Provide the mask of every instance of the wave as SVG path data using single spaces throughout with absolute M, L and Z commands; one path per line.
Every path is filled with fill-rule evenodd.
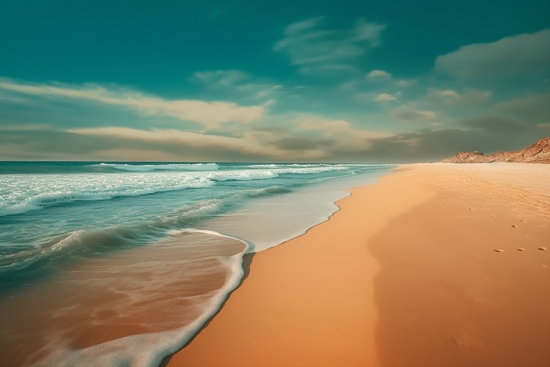
M 167 171 L 215 171 L 219 169 L 219 166 L 215 163 L 207 163 L 185 164 L 129 164 L 107 163 L 101 163 L 93 166 L 108 167 L 117 170 L 135 172 Z
M 170 231 L 180 228 L 194 225 L 203 218 L 223 212 L 236 203 L 240 203 L 243 198 L 254 198 L 264 196 L 275 195 L 292 192 L 288 189 L 280 186 L 271 186 L 266 188 L 237 190 L 226 194 L 219 198 L 204 200 L 191 204 L 185 205 L 174 211 L 153 219 L 134 225 L 118 226 L 96 229 L 79 230 L 61 235 L 44 242 L 24 248 L 19 248 L 13 253 L 0 255 L 0 275 L 9 272 L 16 272 L 34 265 L 57 260 L 65 256 L 75 256 L 84 257 L 114 250 L 136 246 L 148 243 L 152 237 L 164 237 L 166 230 Z
M 139 196 L 162 192 L 183 190 L 190 188 L 204 188 L 215 184 L 206 177 L 157 176 L 144 178 L 143 177 L 126 175 L 119 177 L 103 175 L 45 175 L 32 178 L 20 180 L 18 176 L 4 177 L 4 188 L 0 190 L 0 216 L 15 215 L 56 205 L 81 201 L 97 201 L 106 200 L 118 197 L 126 197 Z
M 154 174 L 145 174 L 138 172 L 132 172 L 117 174 L 77 174 L 25 175 L 7 175 L 3 177 L 3 185 L 0 189 L 0 216 L 14 215 L 57 205 L 82 201 L 96 201 L 107 200 L 119 197 L 126 197 L 139 196 L 171 191 L 177 191 L 192 188 L 205 188 L 213 185 L 217 182 L 232 181 L 267 180 L 286 174 L 315 174 L 327 172 L 349 170 L 348 166 L 336 166 L 329 165 L 309 167 L 283 167 L 264 169 L 221 170 L 185 172 L 158 172 Z

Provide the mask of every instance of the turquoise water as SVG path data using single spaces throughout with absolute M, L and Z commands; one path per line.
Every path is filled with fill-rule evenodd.
M 100 292 L 99 282 L 93 283 L 91 273 L 84 277 L 71 279 L 69 271 L 79 264 L 91 264 L 104 273 L 113 273 L 112 278 L 101 277 L 102 286 L 120 283 L 120 270 L 131 271 L 138 266 L 147 270 L 149 278 L 134 286 L 116 290 L 132 299 L 145 299 L 144 289 L 166 286 L 171 278 L 164 270 L 173 265 L 172 273 L 192 284 L 194 278 L 198 283 L 206 268 L 197 270 L 197 261 L 206 263 L 215 257 L 217 265 L 207 265 L 211 274 L 221 271 L 227 273 L 225 283 L 196 302 L 193 313 L 182 310 L 187 316 L 174 326 L 180 328 L 177 334 L 154 334 L 140 335 L 140 346 L 145 338 L 150 348 L 146 357 L 137 357 L 140 352 L 133 349 L 136 344 L 127 338 L 117 346 L 115 355 L 100 348 L 77 352 L 59 344 L 50 351 L 50 362 L 43 361 L 38 365 L 52 365 L 71 360 L 77 365 L 94 365 L 101 354 L 104 364 L 109 365 L 114 360 L 125 360 L 128 365 L 158 365 L 158 359 L 182 346 L 220 306 L 228 292 L 235 288 L 243 275 L 242 255 L 267 249 L 305 232 L 310 227 L 325 220 L 337 209 L 334 202 L 347 194 L 342 189 L 370 183 L 394 166 L 388 165 L 330 164 L 127 163 L 76 162 L 0 162 L 0 300 L 24 296 L 27 288 L 37 284 L 46 288 L 48 280 L 60 276 L 67 277 L 80 288 Z M 139 251 L 155 257 L 156 248 L 179 253 L 176 263 L 169 258 L 158 258 L 154 265 L 140 261 Z M 220 238 L 228 241 L 227 246 L 247 245 L 237 252 L 225 253 Z M 136 303 L 125 302 L 110 308 L 137 308 Z M 43 333 L 57 333 L 51 325 Z

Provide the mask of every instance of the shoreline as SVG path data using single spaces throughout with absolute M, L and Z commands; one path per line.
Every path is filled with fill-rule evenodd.
M 387 357 L 392 342 L 388 335 L 396 336 L 396 326 L 389 320 L 406 317 L 417 317 L 426 305 L 421 302 L 415 310 L 407 312 L 392 309 L 380 294 L 382 274 L 387 274 L 401 249 L 395 249 L 396 253 L 381 253 L 379 243 L 388 243 L 384 236 L 397 232 L 389 230 L 397 220 L 399 228 L 411 220 L 398 220 L 418 211 L 419 207 L 442 195 L 435 186 L 448 189 L 448 182 L 416 182 L 416 186 L 403 193 L 403 179 L 414 180 L 421 170 L 449 171 L 469 178 L 477 175 L 454 165 L 401 165 L 391 174 L 383 176 L 378 184 L 351 189 L 352 194 L 335 203 L 339 208 L 330 219 L 315 226 L 302 235 L 274 248 L 255 254 L 248 278 L 231 293 L 224 306 L 181 351 L 166 359 L 163 366 L 328 366 L 333 365 L 404 366 L 413 359 L 398 360 Z M 453 342 L 442 345 L 445 349 L 429 360 L 439 363 L 451 361 L 451 354 L 459 360 L 467 355 L 470 362 L 478 360 L 501 361 L 503 357 L 497 358 L 491 338 L 485 335 L 485 343 L 477 341 L 471 330 L 456 336 L 452 325 L 443 330 L 419 329 L 421 342 L 440 340 L 442 335 Z M 529 351 L 539 360 L 542 353 L 550 352 L 538 343 Z M 520 276 L 534 278 L 539 286 L 547 285 L 547 278 L 537 273 Z M 385 283 L 384 287 L 402 295 L 406 293 L 395 284 Z M 548 229 L 534 226 L 532 230 L 546 237 Z M 344 244 L 346 251 L 334 251 L 335 244 Z M 470 183 L 462 183 L 464 189 L 468 189 L 476 195 Z M 528 219 L 529 223 L 542 219 L 540 214 Z M 430 207 L 423 215 L 433 216 L 434 207 Z M 426 361 L 426 356 L 418 356 L 417 361 Z M 433 271 L 433 264 L 428 262 L 427 269 Z M 511 342 L 512 338 L 503 343 L 505 348 Z M 532 333 L 541 331 L 534 325 Z M 478 311 L 474 308 L 468 311 L 473 314 Z M 545 342 L 544 333 L 538 336 Z M 478 345 L 478 349 L 470 347 L 466 345 Z M 546 253 L 540 252 L 539 261 Z M 413 261 L 416 255 L 408 253 Z M 459 277 L 456 283 L 464 282 Z M 481 278 L 488 276 L 480 273 Z
M 105 364 L 110 364 L 110 359 L 155 366 L 162 362 L 164 356 L 178 350 L 207 325 L 227 301 L 227 294 L 231 294 L 246 278 L 251 257 L 247 255 L 254 244 L 248 239 L 249 233 L 226 234 L 237 229 L 223 226 L 227 223 L 217 221 L 218 228 L 181 230 L 169 230 L 158 246 L 134 248 L 129 251 L 113 252 L 99 258 L 85 259 L 61 270 L 53 282 L 36 282 L 31 289 L 20 289 L 2 303 L 3 314 L 8 315 L 16 312 L 32 318 L 37 331 L 27 327 L 17 319 L 2 319 L 8 329 L 19 336 L 3 342 L 11 349 L 7 359 L 14 365 L 54 365 L 76 361 L 83 365 L 95 365 L 100 359 Z M 254 220 L 252 235 L 260 234 L 273 223 L 271 233 L 280 234 L 277 223 L 287 229 L 287 223 L 297 228 L 304 224 L 303 229 L 291 238 L 299 237 L 320 223 L 327 222 L 340 208 L 334 202 L 350 194 L 341 188 L 358 181 L 366 184 L 373 179 L 373 172 L 366 172 L 364 177 L 346 177 L 343 185 L 331 183 L 317 185 L 291 194 L 284 203 L 275 198 L 260 198 L 255 207 L 249 206 L 235 216 L 245 225 L 253 213 L 263 214 L 263 220 Z M 185 264 L 199 254 L 191 248 L 179 246 L 182 236 L 208 236 L 198 241 L 215 241 L 219 237 L 246 243 L 249 248 L 244 251 L 245 265 L 227 272 L 245 275 L 239 282 L 224 285 L 219 271 L 209 275 L 214 269 L 214 264 L 210 262 L 201 268 L 206 274 L 197 273 L 191 285 L 186 279 L 192 277 L 186 271 L 195 271 L 192 265 Z M 120 273 L 115 287 L 100 287 L 105 281 L 100 274 L 111 274 L 113 269 Z M 37 317 L 39 313 L 34 312 L 37 299 L 40 303 L 40 314 L 55 314 L 57 317 Z M 77 307 L 67 308 L 59 301 L 69 297 Z M 46 342 L 40 341 L 43 334 L 55 335 L 56 341 Z M 281 216 L 283 208 L 290 208 L 292 215 Z M 268 234 L 264 245 L 272 243 L 283 244 L 273 240 Z M 221 257 L 217 271 L 227 265 Z M 213 290 L 223 293 L 218 304 L 218 296 L 212 294 Z M 155 267 L 162 262 L 175 268 Z M 220 249 L 218 256 L 230 256 Z M 210 305 L 209 297 L 216 300 L 216 305 Z M 148 289 L 147 283 L 156 283 L 154 288 Z M 137 285 L 142 277 L 148 281 L 143 284 Z M 224 274 L 232 279 L 237 275 Z M 213 227 L 209 221 L 205 228 Z M 135 345 L 148 345 L 144 349 Z M 66 287 L 56 283 L 67 283 Z

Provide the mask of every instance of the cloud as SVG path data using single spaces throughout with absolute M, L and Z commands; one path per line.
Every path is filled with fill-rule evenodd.
M 401 87 L 408 87 L 413 85 L 417 83 L 417 80 L 415 79 L 400 79 L 395 82 L 396 86 Z
M 362 161 L 373 162 L 402 162 L 437 161 L 454 155 L 460 151 L 467 151 L 480 150 L 486 154 L 507 150 L 521 150 L 547 135 L 548 131 L 541 127 L 530 127 L 525 124 L 523 130 L 517 128 L 517 124 L 521 123 L 503 119 L 496 119 L 490 116 L 486 116 L 475 119 L 456 121 L 453 128 L 436 129 L 423 129 L 412 132 L 400 133 L 370 141 L 368 147 L 351 151 L 333 151 L 333 155 L 344 161 L 355 161 L 359 156 Z M 504 125 L 508 127 L 495 129 L 496 125 Z M 465 126 L 476 126 L 471 128 Z
M 397 98 L 389 94 L 385 93 L 382 93 L 373 99 L 376 101 L 381 102 L 386 102 L 394 100 L 398 99 Z
M 358 41 L 369 41 L 373 47 L 379 46 L 381 42 L 380 40 L 382 31 L 386 28 L 386 24 L 381 24 L 374 22 L 367 22 L 363 19 L 359 19 L 356 23 L 355 31 L 356 35 L 351 39 Z
M 542 94 L 536 94 L 521 98 L 502 102 L 496 104 L 491 108 L 492 112 L 498 115 L 510 117 L 533 123 L 550 123 L 550 93 L 544 93 Z
M 260 140 L 252 135 L 241 138 L 236 138 L 213 136 L 175 130 L 144 130 L 128 128 L 106 127 L 107 128 L 74 129 L 67 131 L 62 131 L 49 129 L 35 130 L 23 130 L 17 129 L 3 130 L 0 136 L 0 158 L 5 159 L 47 159 L 72 160 L 77 159 L 90 160 L 99 160 L 103 159 L 149 161 L 153 160 L 192 161 L 259 161 L 283 159 L 290 159 L 295 155 L 283 150 L 262 144 Z
M 524 123 L 519 121 L 506 118 L 502 118 L 491 116 L 481 116 L 475 118 L 464 120 L 458 121 L 457 124 L 468 128 L 482 130 L 486 132 L 499 133 L 518 132 L 522 132 L 528 129 L 530 127 Z
M 168 100 L 143 94 L 139 92 L 126 90 L 110 90 L 97 85 L 86 85 L 82 87 L 76 86 L 56 84 L 57 85 L 20 83 L 9 80 L 3 79 L 0 82 L 0 89 L 24 94 L 51 98 L 84 100 L 102 104 L 124 107 L 137 111 L 145 115 L 169 116 L 184 121 L 189 121 L 198 123 L 210 128 L 229 122 L 248 123 L 262 119 L 266 112 L 264 106 L 243 106 L 230 102 L 208 102 L 197 100 Z
M 351 30 L 320 29 L 325 22 L 325 17 L 318 17 L 291 24 L 285 28 L 285 37 L 274 45 L 274 50 L 286 53 L 292 64 L 300 67 L 302 74 L 334 74 L 338 72 L 354 72 L 358 70 L 353 66 L 354 61 L 369 49 L 380 46 L 381 33 L 387 27 L 384 25 L 359 19 Z
M 294 133 L 297 135 L 303 132 L 311 133 L 312 132 L 317 133 L 316 136 L 322 139 L 335 139 L 335 146 L 350 148 L 364 147 L 369 141 L 387 137 L 394 134 L 378 131 L 364 130 L 355 128 L 350 122 L 343 120 L 339 120 L 327 119 L 323 117 L 315 115 L 305 115 L 296 117 L 294 124 L 298 126 L 298 130 Z
M 359 69 L 351 65 L 341 64 L 319 64 L 321 65 L 305 66 L 301 67 L 299 70 L 300 73 L 306 75 L 319 75 L 326 76 L 339 75 L 344 73 L 348 73 L 352 74 L 360 72 Z
M 269 125 L 260 126 L 246 131 L 237 137 L 229 136 L 209 135 L 172 129 L 156 129 L 146 130 L 120 127 L 88 128 L 70 129 L 69 133 L 85 136 L 115 139 L 126 143 L 119 143 L 109 151 L 118 146 L 126 146 L 133 141 L 137 147 L 142 145 L 146 148 L 152 145 L 159 146 L 165 145 L 170 146 L 175 145 L 185 147 L 186 151 L 195 149 L 199 152 L 234 152 L 229 156 L 234 156 L 238 152 L 243 160 L 247 160 L 246 156 L 255 157 L 254 161 L 259 160 L 286 160 L 290 161 L 321 160 L 331 156 L 333 150 L 344 151 L 362 149 L 368 145 L 370 141 L 390 136 L 391 134 L 380 132 L 355 129 L 349 122 L 342 120 L 331 120 L 317 115 L 273 116 Z M 285 129 L 279 123 L 279 119 L 288 125 Z M 221 160 L 228 160 L 222 155 Z
M 271 98 L 282 91 L 282 85 L 273 82 L 268 80 L 263 80 L 255 77 L 243 71 L 237 70 L 217 70 L 213 71 L 204 71 L 194 73 L 190 79 L 192 81 L 197 81 L 203 84 L 209 89 L 228 92 L 234 97 L 236 92 L 243 96 L 259 99 Z
M 456 97 L 456 98 L 458 97 L 458 93 L 453 90 L 446 90 L 444 91 L 439 91 L 433 92 L 437 95 L 445 97 L 445 96 Z
M 459 78 L 469 79 L 482 78 L 497 78 L 536 75 L 549 75 L 550 69 L 550 29 L 545 29 L 535 33 L 523 34 L 503 38 L 493 43 L 481 43 L 464 46 L 453 52 L 437 57 L 435 64 L 435 70 Z
M 299 151 L 315 149 L 323 149 L 331 146 L 335 144 L 335 140 L 331 139 L 312 139 L 298 138 L 286 137 L 288 138 L 283 138 L 272 143 L 274 145 L 282 149 L 287 150 L 294 150 Z
M 271 132 L 254 131 L 246 132 L 240 137 L 233 137 L 214 135 L 207 135 L 198 133 L 176 130 L 167 130 L 159 129 L 147 130 L 112 127 L 105 128 L 79 129 L 71 129 L 70 133 L 93 137 L 114 138 L 120 141 L 135 142 L 137 146 L 178 146 L 186 155 L 181 155 L 179 159 L 192 160 L 205 160 L 201 156 L 205 155 L 212 160 L 231 161 L 236 159 L 243 161 L 303 160 L 321 158 L 327 154 L 321 149 L 316 149 L 317 145 L 307 144 L 300 149 L 300 155 L 296 154 L 297 147 L 285 144 L 285 138 Z
M 502 150 L 512 150 L 524 148 L 548 134 L 548 126 L 543 124 L 535 125 L 524 124 L 518 121 L 487 116 L 474 119 L 455 121 L 450 128 L 436 130 L 424 129 L 412 132 L 394 134 L 355 129 L 348 121 L 326 119 L 319 116 L 279 116 L 295 130 L 282 129 L 279 125 L 254 128 L 239 138 L 199 134 L 170 129 L 159 129 L 147 130 L 111 127 L 60 131 L 35 126 L 28 128 L 6 127 L 0 134 L 0 159 L 45 159 L 68 160 L 73 159 L 96 160 L 136 160 L 141 161 L 160 160 L 183 161 L 279 161 L 370 162 L 374 163 L 395 162 L 434 161 L 467 150 L 480 150 L 486 153 Z
M 217 70 L 215 71 L 206 71 L 198 72 L 194 73 L 192 78 L 196 79 L 206 84 L 211 87 L 229 87 L 235 85 L 236 83 L 251 78 L 248 74 L 242 71 L 238 70 Z
M 381 70 L 373 70 L 367 74 L 368 79 L 369 78 L 386 77 L 391 77 L 391 74 L 385 71 Z
M 436 113 L 432 111 L 428 110 L 416 110 L 409 106 L 403 106 L 392 110 L 391 115 L 392 116 L 401 120 L 406 121 L 421 121 L 432 120 L 436 119 Z
M 464 106 L 470 106 L 481 105 L 487 102 L 491 99 L 492 93 L 489 91 L 467 90 L 463 92 L 458 92 L 454 90 L 436 90 L 429 93 L 426 97 L 426 99 L 439 103 L 443 103 L 447 105 Z
M 381 93 L 372 93 L 355 93 L 353 96 L 356 101 L 370 103 L 374 101 L 381 103 L 391 102 L 392 101 L 396 101 L 401 94 L 401 92 L 396 92 L 395 94 Z

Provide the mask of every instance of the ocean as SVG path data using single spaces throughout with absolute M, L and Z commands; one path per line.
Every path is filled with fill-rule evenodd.
M 0 162 L 0 346 L 7 361 L 14 366 L 158 366 L 163 358 L 182 348 L 221 307 L 229 295 L 247 276 L 254 253 L 268 250 L 306 232 L 311 227 L 326 220 L 339 209 L 334 202 L 350 194 L 345 189 L 373 183 L 395 166 L 368 164 L 299 164 L 87 162 Z

